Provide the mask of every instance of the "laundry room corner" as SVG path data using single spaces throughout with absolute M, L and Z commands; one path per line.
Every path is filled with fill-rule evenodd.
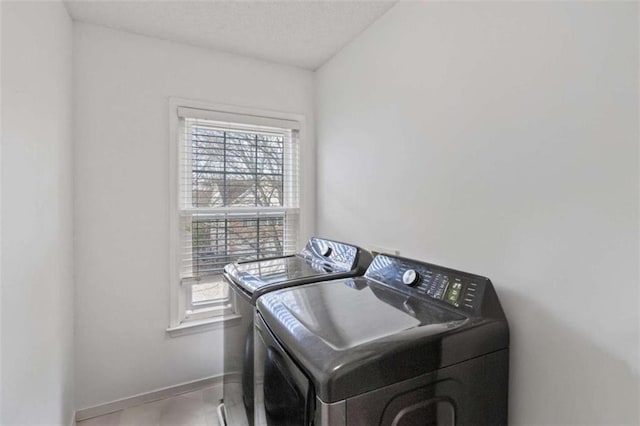
M 378 0 L 180 0 L 0 0 L 0 425 L 125 426 L 414 426 L 499 426 L 640 426 L 640 1 L 473 2 Z

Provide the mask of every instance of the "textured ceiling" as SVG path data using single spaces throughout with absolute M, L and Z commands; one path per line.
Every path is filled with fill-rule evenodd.
M 67 7 L 73 19 L 135 33 L 229 52 L 309 69 L 315 69 L 320 66 L 398 1 L 201 1 L 136 1 L 108 1 L 66 0 Z

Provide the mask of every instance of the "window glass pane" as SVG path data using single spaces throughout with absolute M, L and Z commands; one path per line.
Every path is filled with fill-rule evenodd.
M 202 284 L 198 284 L 192 285 L 192 304 L 201 304 L 218 300 L 227 299 L 229 295 L 228 292 L 228 286 L 221 278 L 213 282 L 209 282 Z
M 257 143 L 258 173 L 275 174 L 282 175 L 283 171 L 284 155 L 284 138 L 280 135 L 259 135 Z
M 284 134 L 267 134 L 210 128 L 203 126 L 192 126 L 187 156 L 191 159 L 191 198 L 190 202 L 192 207 L 219 207 L 280 206 L 284 205 L 284 184 L 285 138 Z
M 225 220 L 198 219 L 194 219 L 192 223 L 192 254 L 193 270 L 194 276 L 204 275 L 221 271 L 224 265 L 230 262 L 230 258 L 227 253 L 226 242 L 227 235 L 225 227 Z
M 219 172 L 224 172 L 224 160 L 225 132 L 218 130 L 199 127 L 193 127 L 192 132 L 192 153 L 193 164 L 192 166 L 194 171 Z
M 227 220 L 228 231 L 230 236 L 228 246 L 229 252 L 234 254 L 239 260 L 250 259 L 255 259 L 258 254 L 258 235 L 259 229 L 258 227 L 259 219 L 234 219 L 232 220 Z
M 244 206 L 256 206 L 256 174 L 227 174 L 225 187 L 226 193 L 225 197 L 226 201 L 226 206 L 235 206 L 239 207 Z
M 213 218 L 194 218 L 192 222 L 192 252 L 193 276 L 199 276 L 209 275 L 221 272 L 224 266 L 230 262 L 283 255 L 285 250 L 285 237 L 284 214 L 267 217 L 263 217 L 223 219 Z
M 192 173 L 192 202 L 194 206 L 223 207 L 224 205 L 224 199 L 225 175 L 222 173 L 217 173 L 198 170 L 194 169 Z
M 227 138 L 225 154 L 226 154 L 225 171 L 227 173 L 245 174 L 250 173 L 255 173 L 256 167 L 256 136 L 249 133 L 229 132 L 225 132 Z
M 260 251 L 261 257 L 270 257 L 279 256 L 284 253 L 284 243 L 283 239 L 284 231 L 284 218 L 264 218 L 261 224 L 260 231 Z
M 282 175 L 263 175 L 258 177 L 257 190 L 257 206 L 279 206 L 283 205 L 283 188 L 284 180 Z

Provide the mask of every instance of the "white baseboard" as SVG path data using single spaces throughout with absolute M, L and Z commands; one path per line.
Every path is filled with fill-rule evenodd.
M 76 411 L 75 416 L 76 421 L 80 421 L 114 412 L 149 402 L 203 389 L 222 383 L 223 379 L 223 374 L 206 378 L 171 386 L 121 399 L 95 406 L 82 409 Z

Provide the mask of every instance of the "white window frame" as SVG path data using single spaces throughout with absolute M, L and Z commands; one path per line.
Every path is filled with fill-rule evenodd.
M 169 246 L 170 300 L 170 324 L 167 331 L 172 337 L 197 331 L 205 331 L 211 328 L 215 328 L 229 320 L 239 320 L 240 316 L 231 292 L 229 299 L 223 302 L 205 303 L 199 310 L 191 310 L 191 283 L 181 280 L 180 223 L 180 209 L 184 210 L 180 204 L 178 187 L 180 168 L 179 117 L 178 108 L 188 108 L 214 112 L 220 115 L 227 115 L 232 123 L 234 117 L 242 117 L 244 124 L 263 125 L 265 119 L 277 119 L 297 122 L 299 129 L 299 208 L 299 227 L 297 241 L 299 247 L 305 242 L 310 234 L 310 222 L 304 206 L 305 183 L 305 161 L 309 147 L 305 147 L 306 135 L 305 115 L 295 113 L 279 112 L 204 102 L 179 98 L 169 98 L 169 221 L 170 231 Z M 277 211 L 288 210 L 278 206 Z

